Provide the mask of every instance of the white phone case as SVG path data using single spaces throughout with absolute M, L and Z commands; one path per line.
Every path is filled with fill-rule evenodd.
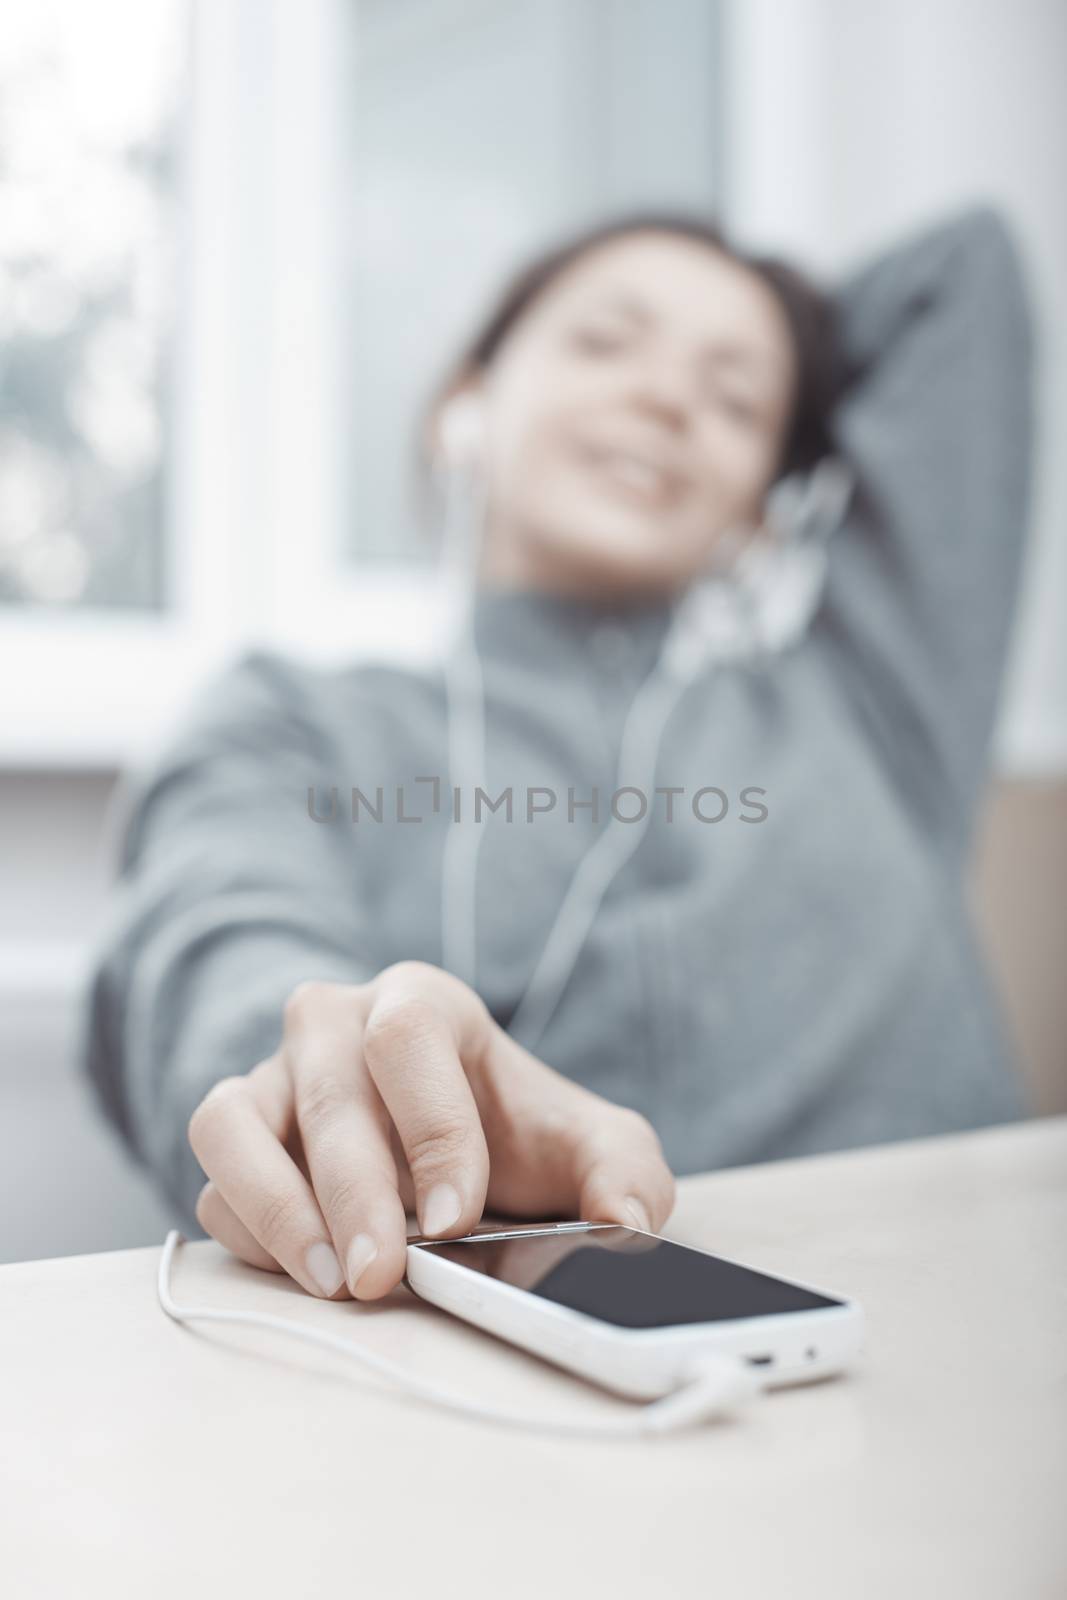
M 649 1329 L 622 1328 L 453 1263 L 435 1250 L 419 1248 L 419 1243 L 463 1244 L 462 1240 L 408 1242 L 406 1281 L 417 1295 L 476 1326 L 609 1389 L 634 1398 L 654 1399 L 684 1384 L 702 1355 L 715 1354 L 736 1358 L 757 1367 L 767 1388 L 828 1377 L 846 1368 L 860 1352 L 865 1328 L 858 1304 L 845 1300 L 839 1306 L 768 1316 Z M 468 1240 L 526 1237 L 570 1231 L 592 1231 L 612 1224 L 565 1223 L 482 1231 L 466 1236 Z M 796 1284 L 815 1293 L 833 1293 Z

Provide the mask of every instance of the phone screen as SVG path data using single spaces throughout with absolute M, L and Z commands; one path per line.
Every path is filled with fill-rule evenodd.
M 845 1303 L 689 1247 L 610 1224 L 592 1230 L 500 1239 L 423 1242 L 415 1248 L 433 1251 L 458 1265 L 515 1286 L 540 1297 L 620 1327 L 640 1329 L 778 1315 L 836 1307 Z

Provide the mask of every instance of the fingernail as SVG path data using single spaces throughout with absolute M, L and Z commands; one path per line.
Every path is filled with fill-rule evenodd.
M 420 1219 L 422 1230 L 425 1234 L 437 1234 L 445 1231 L 457 1221 L 461 1211 L 461 1201 L 455 1189 L 450 1184 L 440 1183 L 431 1189 L 423 1202 Z
M 638 1229 L 648 1232 L 653 1232 L 651 1219 L 645 1205 L 633 1195 L 625 1197 L 624 1207 Z
M 366 1233 L 359 1233 L 354 1238 L 347 1252 L 347 1283 L 354 1294 L 362 1275 L 378 1254 L 378 1247 L 374 1239 Z
M 332 1247 L 327 1242 L 319 1241 L 310 1247 L 306 1256 L 306 1265 L 308 1273 L 324 1296 L 332 1296 L 342 1284 L 344 1277 L 339 1261 Z

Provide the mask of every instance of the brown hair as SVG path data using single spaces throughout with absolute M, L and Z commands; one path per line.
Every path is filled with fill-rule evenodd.
M 794 408 L 775 478 L 809 467 L 832 449 L 831 414 L 839 386 L 839 357 L 836 318 L 831 298 L 798 270 L 778 258 L 749 255 L 735 248 L 715 223 L 682 214 L 648 212 L 632 214 L 589 228 L 540 255 L 518 272 L 507 284 L 456 361 L 428 411 L 432 420 L 443 401 L 471 376 L 487 370 L 504 340 L 534 302 L 570 267 L 600 245 L 637 233 L 658 232 L 693 241 L 729 257 L 758 276 L 775 294 L 791 331 L 796 359 L 797 383 Z

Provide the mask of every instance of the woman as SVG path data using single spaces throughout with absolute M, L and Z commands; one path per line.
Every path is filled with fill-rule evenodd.
M 256 652 L 222 676 L 132 795 L 113 923 L 99 956 L 85 1036 L 88 1065 L 123 1135 L 184 1211 L 246 1262 L 289 1273 L 314 1295 L 379 1298 L 403 1275 L 406 1207 L 431 1236 L 468 1232 L 483 1212 L 594 1217 L 659 1228 L 673 1206 L 672 1174 L 988 1123 L 1018 1114 L 1018 1094 L 965 910 L 963 882 L 1023 547 L 1029 442 L 1029 330 L 1025 293 L 1011 239 L 995 212 L 976 207 L 870 263 L 826 303 L 789 270 L 744 258 L 702 226 L 651 217 L 588 236 L 520 279 L 457 368 L 431 430 L 481 513 L 481 557 L 471 623 L 484 685 L 485 793 L 516 800 L 479 823 L 472 986 L 442 967 L 442 869 L 450 846 L 448 725 L 442 677 L 362 664 L 329 673 Z M 740 530 L 759 540 L 773 484 L 834 448 L 856 484 L 811 622 L 786 648 L 692 669 L 655 727 L 655 815 L 606 888 L 529 1050 L 508 1032 L 570 883 L 598 834 L 618 781 L 622 730 L 696 579 L 726 561 Z M 379 787 L 422 821 L 410 825 L 378 800 Z

